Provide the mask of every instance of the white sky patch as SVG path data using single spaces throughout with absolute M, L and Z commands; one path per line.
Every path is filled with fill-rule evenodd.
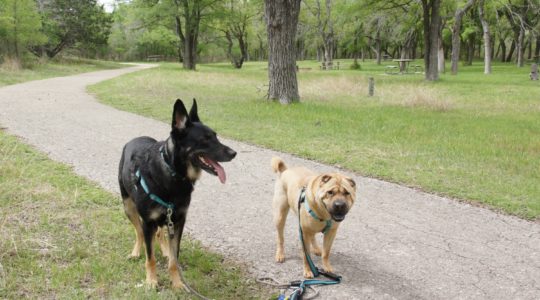
M 104 4 L 105 11 L 108 12 L 112 12 L 114 8 L 114 6 L 115 0 L 98 0 L 97 2 L 100 4 Z

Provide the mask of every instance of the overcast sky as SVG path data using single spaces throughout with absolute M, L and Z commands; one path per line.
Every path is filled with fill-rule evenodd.
M 103 4 L 105 4 L 105 10 L 108 12 L 112 12 L 114 5 L 113 7 L 115 0 L 98 0 L 98 3 Z

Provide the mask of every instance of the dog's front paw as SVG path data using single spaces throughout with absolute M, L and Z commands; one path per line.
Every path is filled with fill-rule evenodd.
M 284 262 L 285 258 L 285 256 L 283 252 L 279 251 L 277 253 L 276 251 L 275 260 L 276 262 L 280 263 Z
M 157 279 L 147 279 L 146 282 L 146 287 L 149 289 L 156 289 L 158 287 L 158 283 Z
M 324 264 L 326 263 L 323 263 L 323 267 L 324 271 L 334 273 L 334 268 L 328 263 Z
M 131 260 L 138 260 L 140 257 L 140 253 L 132 253 L 126 257 L 128 258 L 126 259 Z
M 310 279 L 314 277 L 314 276 L 311 270 L 308 270 L 304 269 L 304 277 L 308 279 Z
M 320 248 L 313 248 L 311 252 L 313 252 L 311 253 L 317 256 L 321 256 L 322 254 L 322 252 Z

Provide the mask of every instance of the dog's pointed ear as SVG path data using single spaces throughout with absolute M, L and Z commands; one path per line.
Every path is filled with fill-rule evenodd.
M 183 130 L 184 129 L 190 125 L 190 120 L 186 109 L 182 101 L 183 100 L 177 99 L 174 105 L 173 113 L 172 118 L 172 128 L 175 129 Z
M 198 115 L 198 111 L 196 99 L 194 97 L 193 102 L 189 115 L 190 120 L 193 122 L 200 122 L 199 116 Z

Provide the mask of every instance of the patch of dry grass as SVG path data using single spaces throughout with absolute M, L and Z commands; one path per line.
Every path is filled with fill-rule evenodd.
M 22 65 L 19 59 L 9 57 L 5 57 L 3 60 L 2 64 L 0 65 L 0 69 L 7 72 L 16 72 L 21 70 L 22 69 Z
M 441 90 L 421 85 L 401 85 L 397 84 L 384 89 L 379 89 L 379 97 L 383 103 L 393 105 L 416 108 L 421 108 L 434 111 L 445 112 L 450 110 L 455 106 L 452 100 L 443 94 Z
M 305 80 L 300 82 L 300 93 L 302 98 L 326 102 L 336 101 L 344 97 L 361 97 L 368 94 L 368 88 L 364 81 L 366 81 L 364 77 L 338 76 L 333 77 L 323 77 L 316 80 Z

